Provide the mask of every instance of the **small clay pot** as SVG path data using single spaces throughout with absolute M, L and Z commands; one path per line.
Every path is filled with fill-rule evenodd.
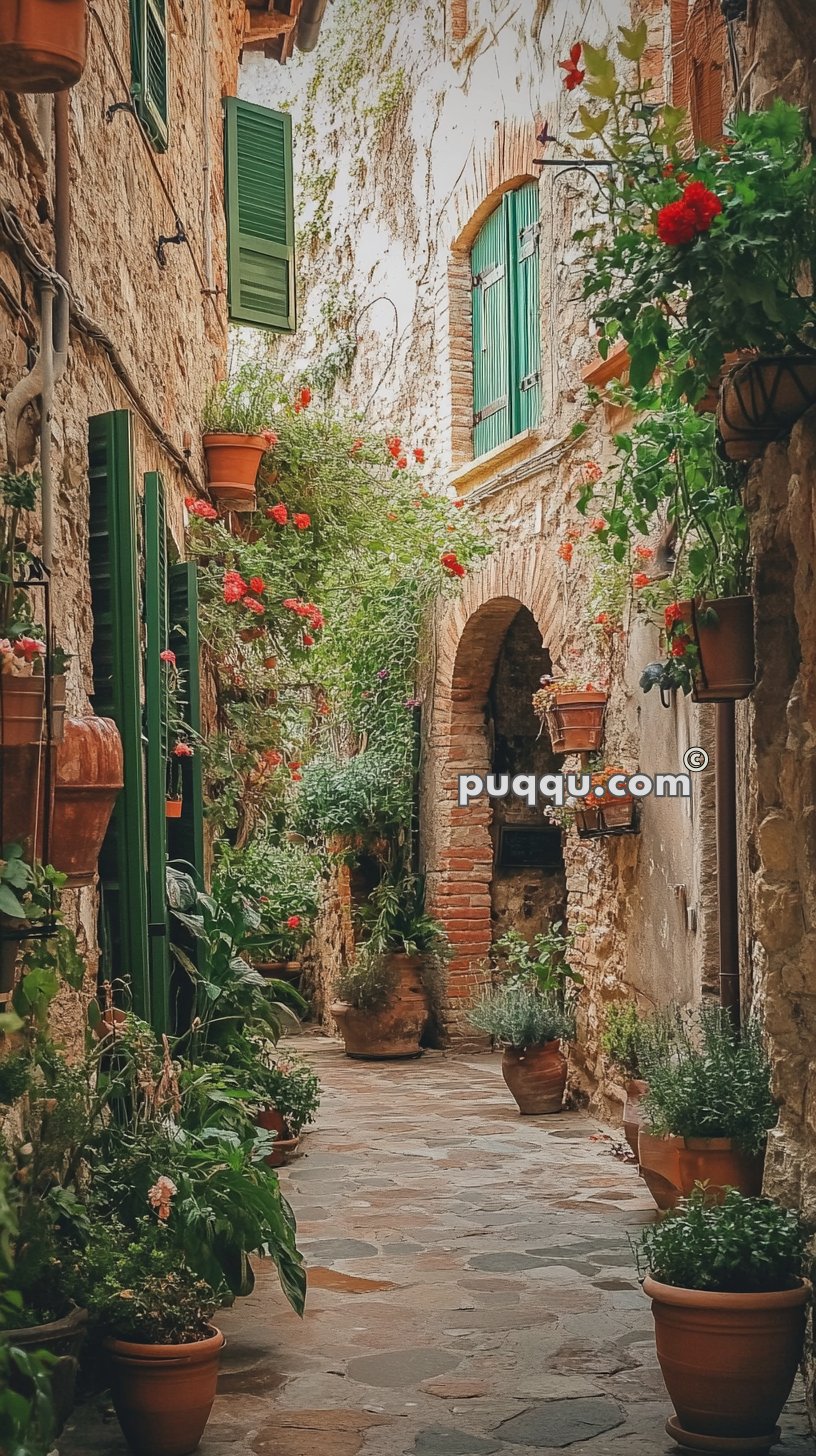
M 680 1152 L 684 1145 L 684 1139 L 677 1137 L 659 1137 L 650 1133 L 641 1126 L 638 1137 L 638 1149 L 639 1171 L 658 1208 L 663 1211 L 674 1208 L 682 1196 L 680 1168 Z
M 72 87 L 80 78 L 86 65 L 87 37 L 87 17 L 86 0 L 3 0 L 0 10 L 0 89 L 23 93 L 48 93 Z
M 261 460 L 268 447 L 262 436 L 224 433 L 206 433 L 203 438 L 207 467 L 208 485 L 211 494 L 220 506 L 241 513 L 254 511 L 256 504 L 256 481 Z
M 40 744 L 43 738 L 43 715 L 45 696 L 45 681 L 43 677 L 24 677 L 4 672 L 0 677 L 0 745 L 4 748 Z
M 643 1118 L 642 1101 L 649 1091 L 649 1084 L 645 1080 L 633 1079 L 627 1085 L 623 1116 L 623 1128 L 625 1137 L 634 1155 L 638 1158 L 638 1137 Z
M 735 1188 L 746 1196 L 757 1197 L 761 1194 L 764 1168 L 764 1151 L 752 1156 L 741 1152 L 730 1138 L 686 1138 L 679 1154 L 679 1168 L 682 1194 L 687 1197 L 698 1183 L 707 1184 L 707 1198 L 714 1202 L 722 1202 L 728 1188 Z
M 606 692 L 582 691 L 578 692 L 557 692 L 548 713 L 548 723 L 553 751 L 558 753 L 593 752 L 600 748 L 603 740 L 604 718 L 608 696 Z
M 396 986 L 388 1005 L 377 1011 L 363 1011 L 343 1002 L 334 1003 L 330 1009 L 344 1039 L 346 1054 L 352 1058 L 369 1059 L 400 1059 L 422 1055 L 421 1039 L 429 1014 L 428 999 L 421 977 L 421 958 L 393 952 L 390 958 L 396 974 Z
M 667 1286 L 647 1276 L 642 1288 L 652 1302 L 658 1360 L 677 1417 L 666 1425 L 668 1433 L 682 1446 L 703 1451 L 767 1451 L 779 1438 L 777 1420 L 791 1390 L 802 1351 L 810 1286 L 806 1281 L 792 1289 L 768 1293 L 718 1293 Z
M 110 1362 L 113 1403 L 128 1445 L 135 1456 L 189 1456 L 200 1444 L 214 1401 L 224 1336 L 216 1327 L 210 1326 L 212 1334 L 204 1340 L 180 1345 L 151 1345 L 115 1340 L 107 1340 L 105 1346 Z
M 272 1153 L 265 1160 L 268 1166 L 275 1168 L 284 1166 L 298 1148 L 301 1140 L 299 1136 L 293 1136 L 282 1115 L 274 1108 L 266 1108 L 257 1113 L 255 1121 L 259 1128 L 277 1133 Z
M 166 819 L 178 820 L 182 817 L 183 801 L 179 798 L 177 799 L 166 799 Z
M 755 670 L 753 600 L 750 596 L 708 600 L 703 603 L 692 602 L 680 604 L 688 611 L 694 637 L 699 650 L 699 666 L 695 674 L 693 697 L 698 702 L 736 701 L 747 697 L 755 686 Z M 705 616 L 710 609 L 717 619 L 707 623 Z
M 508 1047 L 504 1052 L 502 1060 L 503 1077 L 519 1108 L 521 1115 L 538 1115 L 553 1114 L 561 1111 L 569 1066 L 557 1039 L 544 1044 L 520 1050 Z

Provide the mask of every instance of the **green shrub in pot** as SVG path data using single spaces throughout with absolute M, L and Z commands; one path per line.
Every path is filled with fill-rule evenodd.
M 563 1007 L 555 996 L 542 994 L 532 986 L 515 981 L 485 990 L 469 1011 L 469 1019 L 474 1028 L 490 1036 L 497 1042 L 519 1051 L 543 1045 L 554 1040 L 571 1040 L 575 1034 L 575 1010 Z
M 636 1251 L 640 1278 L 647 1272 L 658 1282 L 676 1287 L 726 1293 L 764 1292 L 793 1288 L 800 1283 L 805 1240 L 804 1230 L 797 1215 L 768 1199 L 746 1197 L 732 1188 L 721 1204 L 711 1204 L 699 1189 L 663 1219 L 644 1229 Z

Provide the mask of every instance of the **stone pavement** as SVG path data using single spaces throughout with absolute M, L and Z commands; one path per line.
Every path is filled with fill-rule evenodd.
M 571 1449 L 592 1456 L 657 1456 L 678 1450 L 663 1431 L 670 1408 L 654 1354 L 650 1308 L 639 1287 L 628 1237 L 655 1214 L 633 1167 L 615 1158 L 613 1136 L 581 1112 L 521 1119 L 501 1079 L 499 1056 L 429 1053 L 417 1062 L 367 1064 L 346 1060 L 337 1044 L 316 1037 L 297 1043 L 311 1055 L 325 1087 L 318 1128 L 304 1139 L 305 1155 L 281 1175 L 310 1268 L 308 1308 L 302 1323 L 287 1307 L 270 1272 L 262 1268 L 255 1292 L 220 1319 L 227 1337 L 222 1379 L 200 1456 L 541 1456 Z M 62 1456 L 125 1456 L 126 1449 L 110 1411 L 84 1407 L 59 1445 Z M 787 1409 L 779 1456 L 813 1456 L 800 1397 Z

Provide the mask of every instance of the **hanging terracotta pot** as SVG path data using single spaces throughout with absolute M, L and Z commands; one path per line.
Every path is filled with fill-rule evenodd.
M 66 718 L 64 739 L 57 749 L 52 824 L 50 840 L 50 858 L 54 867 L 67 875 L 70 889 L 93 883 L 102 846 L 118 795 L 123 786 L 123 752 L 121 739 L 115 723 L 109 719 L 90 716 L 82 718 Z
M 730 1138 L 685 1138 L 679 1156 L 680 1187 L 684 1196 L 688 1196 L 698 1182 L 707 1185 L 707 1196 L 713 1202 L 721 1203 L 728 1187 L 735 1188 L 746 1196 L 757 1197 L 761 1194 L 764 1168 L 764 1151 L 753 1155 L 741 1152 Z
M 625 1137 L 634 1155 L 638 1158 L 638 1139 L 643 1117 L 642 1103 L 649 1090 L 649 1084 L 643 1079 L 633 1079 L 627 1085 L 623 1116 L 623 1128 Z
M 635 802 L 632 796 L 628 794 L 623 797 L 614 797 L 606 794 L 603 799 L 593 801 L 591 797 L 580 802 L 575 809 L 576 827 L 580 839 L 592 839 L 626 834 L 636 832 L 637 826 L 636 821 Z
M 651 1134 L 641 1126 L 638 1137 L 639 1172 L 658 1208 L 663 1211 L 674 1208 L 681 1198 L 680 1152 L 685 1142 L 681 1137 L 661 1137 Z
M 538 1115 L 553 1114 L 561 1111 L 569 1066 L 557 1039 L 521 1050 L 509 1047 L 504 1050 L 502 1061 L 502 1075 L 519 1108 L 520 1115 Z
M 75 85 L 82 75 L 86 64 L 87 36 L 87 13 L 85 0 L 3 0 L 0 10 L 0 89 L 16 92 L 37 93 L 55 92 Z
M 183 806 L 183 802 L 181 798 L 168 798 L 166 801 L 166 818 L 169 820 L 179 820 L 182 816 Z
M 718 422 L 720 435 L 725 453 L 732 460 L 750 460 L 758 457 L 771 441 L 786 436 L 797 420 L 816 403 L 816 358 L 812 356 L 759 356 L 738 366 L 726 377 L 721 391 Z
M 587 752 L 596 751 L 602 745 L 605 710 L 608 696 L 606 692 L 593 691 L 557 692 L 547 712 L 548 724 L 553 751 L 559 753 Z
M 427 1022 L 429 1012 L 427 995 L 421 977 L 421 958 L 393 952 L 389 958 L 396 977 L 396 985 L 388 1004 L 379 1011 L 364 1011 L 342 1002 L 333 1004 L 330 1009 L 344 1039 L 346 1056 L 363 1059 L 378 1059 L 415 1057 L 421 1054 L 421 1036 Z
M 281 1114 L 274 1108 L 266 1108 L 257 1113 L 255 1121 L 258 1127 L 277 1133 L 272 1153 L 265 1159 L 268 1166 L 275 1168 L 284 1166 L 298 1148 L 301 1140 L 299 1136 L 293 1136 Z
M 261 460 L 268 447 L 263 436 L 220 433 L 208 433 L 203 436 L 209 490 L 215 500 L 222 506 L 238 512 L 252 512 L 256 506 L 256 481 Z
M 667 1433 L 685 1449 L 708 1452 L 766 1452 L 780 1439 L 778 1418 L 790 1393 L 802 1353 L 810 1285 L 804 1281 L 794 1289 L 759 1293 L 728 1293 L 704 1291 L 665 1285 L 647 1276 L 642 1287 L 652 1302 L 657 1354 L 663 1377 L 676 1414 L 667 1424 Z
M 696 678 L 693 696 L 697 702 L 742 700 L 752 692 L 755 683 L 753 600 L 749 595 L 691 604 L 693 628 L 699 651 L 699 671 Z
M 187 1456 L 198 1448 L 213 1405 L 224 1337 L 216 1327 L 210 1326 L 212 1334 L 203 1340 L 180 1345 L 150 1345 L 111 1339 L 106 1342 L 111 1374 L 111 1389 L 115 1410 L 130 1450 L 137 1456 Z
M 24 677 L 3 672 L 0 676 L 0 746 L 4 748 L 41 743 L 43 738 L 43 716 L 45 697 L 45 681 L 43 677 Z

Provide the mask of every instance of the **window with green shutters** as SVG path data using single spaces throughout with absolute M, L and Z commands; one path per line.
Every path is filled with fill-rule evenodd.
M 538 423 L 540 416 L 539 194 L 537 182 L 508 193 L 480 230 L 471 250 L 473 374 L 473 451 L 476 458 Z
M 231 97 L 224 101 L 225 167 L 225 203 L 228 249 L 228 304 L 230 321 L 282 332 L 296 331 L 295 263 L 292 143 L 292 121 L 290 115 Z
M 167 149 L 169 137 L 169 58 L 167 16 L 167 0 L 130 0 L 131 68 L 131 90 L 135 109 L 155 148 L 161 152 Z

